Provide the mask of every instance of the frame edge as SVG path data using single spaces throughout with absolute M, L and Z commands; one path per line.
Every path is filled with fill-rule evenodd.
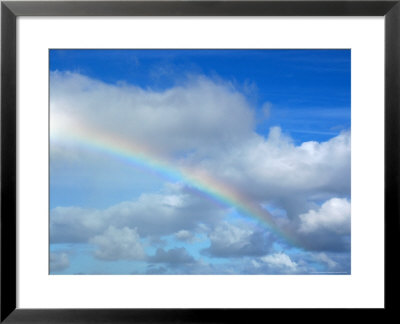
M 1 280 L 1 292 L 0 296 L 1 304 L 0 320 L 4 320 L 16 307 L 16 16 L 3 2 L 1 5 L 1 243 Z
M 395 269 L 393 261 L 390 261 L 398 252 L 400 233 L 400 173 L 399 169 L 400 163 L 400 1 L 387 14 L 385 18 L 385 135 L 385 143 L 384 147 L 385 153 L 385 173 L 384 177 L 385 185 L 385 251 L 384 255 L 385 259 L 385 309 L 394 310 L 397 306 L 395 296 L 398 295 L 398 290 L 400 282 L 397 269 Z
M 97 317 L 91 310 L 40 310 L 16 309 L 16 220 L 15 216 L 16 212 L 16 66 L 16 16 L 21 15 L 37 15 L 38 13 L 25 14 L 20 12 L 21 8 L 9 7 L 10 2 L 1 2 L 1 201 L 1 235 L 0 282 L 1 286 L 0 297 L 0 322 L 14 323 L 21 322 L 27 323 L 36 318 L 40 321 L 63 322 L 58 316 L 55 321 L 51 321 L 53 311 L 66 314 L 72 314 L 65 323 L 85 323 L 91 318 L 79 319 L 78 315 Z M 399 164 L 400 160 L 400 32 L 400 1 L 385 1 L 391 4 L 386 11 L 385 22 L 385 309 L 394 310 L 398 306 L 395 299 L 390 297 L 396 296 L 399 280 L 396 269 L 390 268 L 393 264 L 393 257 L 399 252 L 395 249 L 399 243 L 400 231 L 400 192 L 399 188 L 400 178 Z M 170 321 L 170 317 L 164 313 L 155 317 L 162 321 Z M 102 310 L 113 314 L 116 310 Z M 180 310 L 180 315 L 185 314 L 185 310 Z M 138 322 L 144 321 L 139 315 Z M 184 315 L 179 320 L 185 321 Z M 29 2 L 18 2 L 22 5 Z M 150 319 L 146 316 L 146 323 Z M 218 320 L 218 315 L 213 321 Z M 158 314 L 161 310 L 155 310 Z M 118 310 L 122 312 L 129 310 Z M 221 316 L 226 319 L 229 317 Z
M 10 9 L 18 16 L 107 16 L 111 15 L 116 16 L 384 16 L 398 0 L 354 0 L 350 1 L 340 0 L 270 0 L 266 1 L 242 0 L 231 1 L 211 0 L 201 1 L 197 0 L 189 1 L 182 0 L 162 1 L 146 1 L 141 0 L 137 1 L 5 1 Z

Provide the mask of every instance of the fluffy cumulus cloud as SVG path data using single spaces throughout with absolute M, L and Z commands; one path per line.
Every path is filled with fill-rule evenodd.
M 65 121 L 72 116 L 77 120 L 93 127 L 106 130 L 120 136 L 129 138 L 159 151 L 170 154 L 190 151 L 194 149 L 201 150 L 219 149 L 241 141 L 252 129 L 254 125 L 254 116 L 243 95 L 237 92 L 228 84 L 218 84 L 204 77 L 194 78 L 184 86 L 178 86 L 162 92 L 125 85 L 118 86 L 106 84 L 75 73 L 53 72 L 51 76 L 51 122 L 54 132 L 61 126 L 61 120 Z M 118 107 L 117 113 L 113 107 Z
M 349 251 L 350 247 L 351 213 L 351 206 L 349 201 L 345 198 L 332 198 L 322 204 L 319 208 L 310 210 L 306 213 L 299 215 L 299 222 L 297 234 L 307 248 L 311 250 L 330 251 Z
M 187 192 L 180 186 L 169 186 L 162 193 L 141 195 L 137 200 L 125 201 L 105 209 L 95 209 L 72 207 L 56 207 L 51 211 L 50 224 L 50 238 L 53 243 L 86 242 L 92 237 L 103 233 L 111 226 L 118 228 L 125 227 L 136 228 L 139 235 L 145 237 L 154 235 L 159 236 L 173 234 L 178 232 L 181 239 L 186 232 L 179 232 L 185 227 L 186 231 L 197 228 L 202 224 L 212 225 L 218 222 L 225 213 L 226 209 L 203 198 Z
M 350 133 L 343 133 L 326 142 L 307 142 L 297 146 L 292 142 L 291 138 L 281 132 L 280 128 L 276 127 L 271 129 L 267 139 L 253 133 L 244 145 L 238 145 L 225 154 L 216 155 L 211 158 L 204 158 L 199 163 L 216 177 L 233 186 L 240 188 L 250 197 L 260 203 L 274 203 L 281 206 L 288 211 L 288 215 L 293 218 L 297 217 L 300 213 L 307 211 L 309 206 L 308 199 L 326 199 L 333 196 L 341 196 L 350 194 Z
M 63 137 L 61 130 L 95 129 L 102 134 L 113 134 L 113 138 L 120 139 L 151 149 L 155 156 L 167 159 L 176 170 L 197 170 L 257 205 L 274 206 L 286 212 L 276 220 L 288 235 L 294 236 L 306 253 L 313 253 L 309 260 L 323 264 L 328 269 L 337 269 L 348 260 L 350 245 L 350 132 L 344 132 L 324 142 L 311 141 L 298 144 L 279 127 L 271 127 L 266 136 L 256 132 L 255 113 L 245 96 L 228 83 L 195 76 L 186 83 L 163 91 L 157 91 L 123 84 L 111 85 L 75 73 L 65 72 L 52 72 L 51 78 L 51 166 L 55 174 L 60 174 L 77 165 L 88 165 L 89 172 L 80 174 L 86 185 L 102 183 L 111 193 L 114 189 L 110 177 L 118 171 L 118 179 L 130 179 L 128 168 L 115 171 L 108 160 L 100 158 L 73 138 Z M 59 206 L 52 209 L 50 217 L 50 239 L 52 243 L 89 243 L 96 247 L 95 257 L 104 260 L 147 260 L 147 273 L 166 273 L 171 265 L 184 265 L 186 273 L 212 273 L 217 267 L 209 260 L 246 258 L 249 269 L 261 269 L 268 273 L 298 273 L 306 270 L 301 260 L 292 255 L 276 252 L 273 242 L 285 245 L 284 239 L 274 236 L 265 226 L 247 219 L 231 221 L 228 215 L 240 211 L 233 205 L 226 204 L 181 181 L 168 177 L 158 180 L 161 185 L 129 199 L 112 204 L 105 208 L 90 208 L 74 206 Z M 165 242 L 152 252 L 147 249 L 150 242 Z M 271 104 L 265 104 L 262 110 L 266 119 L 271 112 Z M 206 261 L 202 261 L 192 253 L 194 246 Z M 207 242 L 202 245 L 197 239 L 201 234 Z M 124 182 L 124 187 L 129 188 L 131 180 Z M 98 168 L 90 168 L 94 160 Z
M 350 259 L 350 252 L 327 252 L 309 251 L 297 252 L 291 251 L 281 252 L 274 252 L 258 257 L 252 258 L 247 262 L 246 266 L 242 269 L 242 273 L 249 274 L 351 274 Z
M 195 78 L 185 86 L 178 86 L 162 92 L 157 92 L 129 86 L 114 86 L 90 79 L 78 74 L 53 72 L 51 78 L 51 123 L 54 127 L 54 134 L 63 126 L 59 126 L 73 116 L 75 123 L 81 122 L 86 125 L 141 144 L 167 156 L 173 156 L 180 153 L 178 161 L 184 166 L 206 169 L 211 175 L 246 191 L 246 194 L 259 201 L 274 200 L 283 205 L 294 216 L 300 207 L 302 213 L 308 210 L 305 204 L 289 197 L 294 197 L 317 196 L 321 199 L 334 195 L 342 196 L 350 193 L 350 134 L 346 132 L 326 142 L 307 142 L 296 146 L 290 137 L 284 134 L 279 127 L 272 127 L 267 139 L 254 132 L 255 119 L 251 109 L 243 96 L 228 84 L 218 83 L 203 77 Z M 76 159 L 78 153 L 72 154 L 68 150 L 68 157 L 58 141 L 52 147 L 53 164 L 57 164 L 57 156 Z M 111 108 L 118 106 L 118 112 Z
M 261 261 L 265 263 L 269 266 L 276 269 L 280 270 L 280 269 L 291 272 L 295 271 L 297 268 L 297 264 L 291 260 L 289 256 L 283 253 L 275 253 L 277 254 L 268 255 L 261 258 Z
M 251 259 L 250 261 L 244 269 L 243 272 L 247 274 L 289 274 L 308 273 L 309 270 L 302 260 L 294 261 L 291 256 L 282 252 L 273 253 L 267 254 L 263 256 Z
M 100 259 L 107 260 L 139 260 L 144 258 L 145 253 L 138 234 L 136 228 L 132 229 L 125 227 L 120 229 L 110 226 L 103 234 L 94 236 L 89 242 L 95 245 L 98 249 L 95 252 L 95 256 Z
M 301 222 L 299 231 L 302 233 L 311 233 L 322 229 L 326 231 L 330 231 L 339 234 L 350 234 L 350 202 L 346 199 L 333 198 L 321 204 L 323 205 L 317 210 L 311 210 L 308 212 L 299 216 Z
M 208 235 L 211 244 L 209 248 L 202 250 L 204 254 L 216 257 L 236 257 L 260 255 L 266 253 L 270 248 L 272 243 L 271 234 L 267 232 L 242 223 L 243 224 L 234 224 L 227 222 L 223 222 L 215 227 Z

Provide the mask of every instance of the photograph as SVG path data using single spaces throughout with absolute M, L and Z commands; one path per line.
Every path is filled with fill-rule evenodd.
M 351 275 L 351 49 L 52 49 L 49 56 L 49 275 Z

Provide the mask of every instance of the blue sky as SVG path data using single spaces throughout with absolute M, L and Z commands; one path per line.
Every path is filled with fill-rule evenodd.
M 350 156 L 351 50 L 49 50 L 50 76 L 50 273 L 55 274 L 128 274 L 140 273 L 159 274 L 285 274 L 350 273 Z M 138 143 L 150 151 L 149 160 L 165 160 L 175 170 L 203 171 L 215 182 L 238 193 L 249 205 L 262 207 L 272 218 L 280 230 L 276 233 L 253 215 L 244 213 L 235 204 L 229 205 L 183 179 L 171 179 L 153 169 L 150 164 L 139 167 L 100 146 L 84 145 L 80 138 L 95 141 L 95 134 L 105 134 L 119 143 Z M 287 237 L 298 243 L 293 245 Z

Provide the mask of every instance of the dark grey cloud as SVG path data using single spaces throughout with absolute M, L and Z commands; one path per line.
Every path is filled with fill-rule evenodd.
M 242 224 L 233 224 L 226 222 L 220 224 L 209 233 L 208 234 L 211 243 L 210 247 L 203 250 L 202 253 L 212 257 L 226 258 L 237 257 L 261 255 L 266 254 L 271 248 L 273 241 L 272 234 L 265 230 L 263 230 L 254 226 L 250 226 L 244 223 Z
M 303 235 L 298 235 L 301 241 L 303 246 L 308 250 L 313 251 L 324 251 L 341 252 L 345 252 L 350 251 L 351 245 L 351 239 L 350 235 L 338 235 L 326 230 L 322 230 L 311 234 Z
M 159 247 L 154 255 L 149 257 L 148 260 L 151 263 L 163 263 L 173 267 L 182 265 L 183 264 L 187 264 L 194 263 L 195 259 L 190 255 L 185 248 L 181 247 L 182 248 L 175 248 L 167 250 L 160 248 Z

